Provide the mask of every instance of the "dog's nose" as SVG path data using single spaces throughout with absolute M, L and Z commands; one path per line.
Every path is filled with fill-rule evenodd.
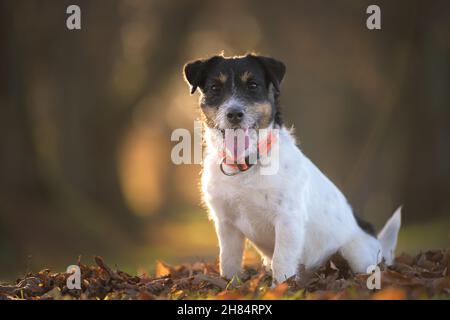
M 244 115 L 242 109 L 239 109 L 235 108 L 237 109 L 232 109 L 228 111 L 226 115 L 229 121 L 233 123 L 240 123 Z

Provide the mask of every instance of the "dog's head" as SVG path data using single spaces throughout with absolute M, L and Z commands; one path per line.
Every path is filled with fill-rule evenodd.
M 278 98 L 280 90 L 280 85 L 285 73 L 285 64 L 272 58 L 250 55 L 240 57 L 226 58 L 222 56 L 215 56 L 208 59 L 194 61 L 186 64 L 184 68 L 185 79 L 190 85 L 192 95 L 198 87 L 201 92 L 200 104 L 205 122 L 209 127 L 222 130 L 229 129 L 262 129 L 274 124 L 281 125 L 281 118 L 278 103 Z

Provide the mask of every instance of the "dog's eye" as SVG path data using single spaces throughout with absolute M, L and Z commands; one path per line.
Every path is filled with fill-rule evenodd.
M 247 85 L 248 89 L 252 91 L 256 90 L 258 88 L 258 84 L 257 83 L 253 81 L 249 81 Z
M 210 90 L 214 93 L 216 93 L 220 92 L 221 88 L 222 87 L 218 84 L 214 84 L 210 86 Z

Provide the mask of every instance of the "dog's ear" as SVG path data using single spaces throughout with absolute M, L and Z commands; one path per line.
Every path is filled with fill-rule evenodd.
M 261 64 L 265 71 L 268 79 L 273 85 L 275 89 L 279 94 L 280 91 L 280 86 L 285 74 L 286 68 L 285 64 L 282 62 L 273 58 L 261 56 L 249 55 L 255 59 Z
M 206 78 L 207 72 L 221 57 L 215 56 L 208 59 L 192 61 L 184 65 L 184 75 L 185 79 L 189 84 L 191 88 L 191 95 L 195 92 L 198 87 L 202 88 L 205 82 Z

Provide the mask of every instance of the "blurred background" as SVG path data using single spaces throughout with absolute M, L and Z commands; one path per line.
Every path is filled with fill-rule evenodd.
M 123 0 L 99 1 L 0 0 L 0 280 L 11 280 L 27 272 L 48 268 L 62 272 L 81 255 L 83 263 L 91 263 L 94 254 L 103 256 L 108 263 L 133 273 L 151 272 L 156 259 L 174 263 L 201 259 L 212 261 L 218 253 L 214 229 L 201 205 L 198 188 L 200 165 L 172 165 L 170 133 L 177 128 L 193 129 L 193 121 L 198 117 L 197 96 L 191 96 L 182 76 L 182 67 L 186 61 L 223 52 L 227 55 L 244 54 L 249 51 L 275 57 L 287 63 L 287 73 L 281 90 L 286 123 L 294 126 L 302 149 L 344 192 L 358 214 L 371 221 L 379 229 L 398 206 L 404 204 L 403 227 L 400 234 L 399 251 L 413 252 L 448 246 L 450 224 L 450 1 L 440 0 L 426 1 L 268 1 L 246 0 L 209 1 Z M 366 28 L 366 6 L 377 3 L 381 8 L 382 30 L 372 32 Z M 82 31 L 69 31 L 66 27 L 66 7 L 78 3 L 82 13 Z

